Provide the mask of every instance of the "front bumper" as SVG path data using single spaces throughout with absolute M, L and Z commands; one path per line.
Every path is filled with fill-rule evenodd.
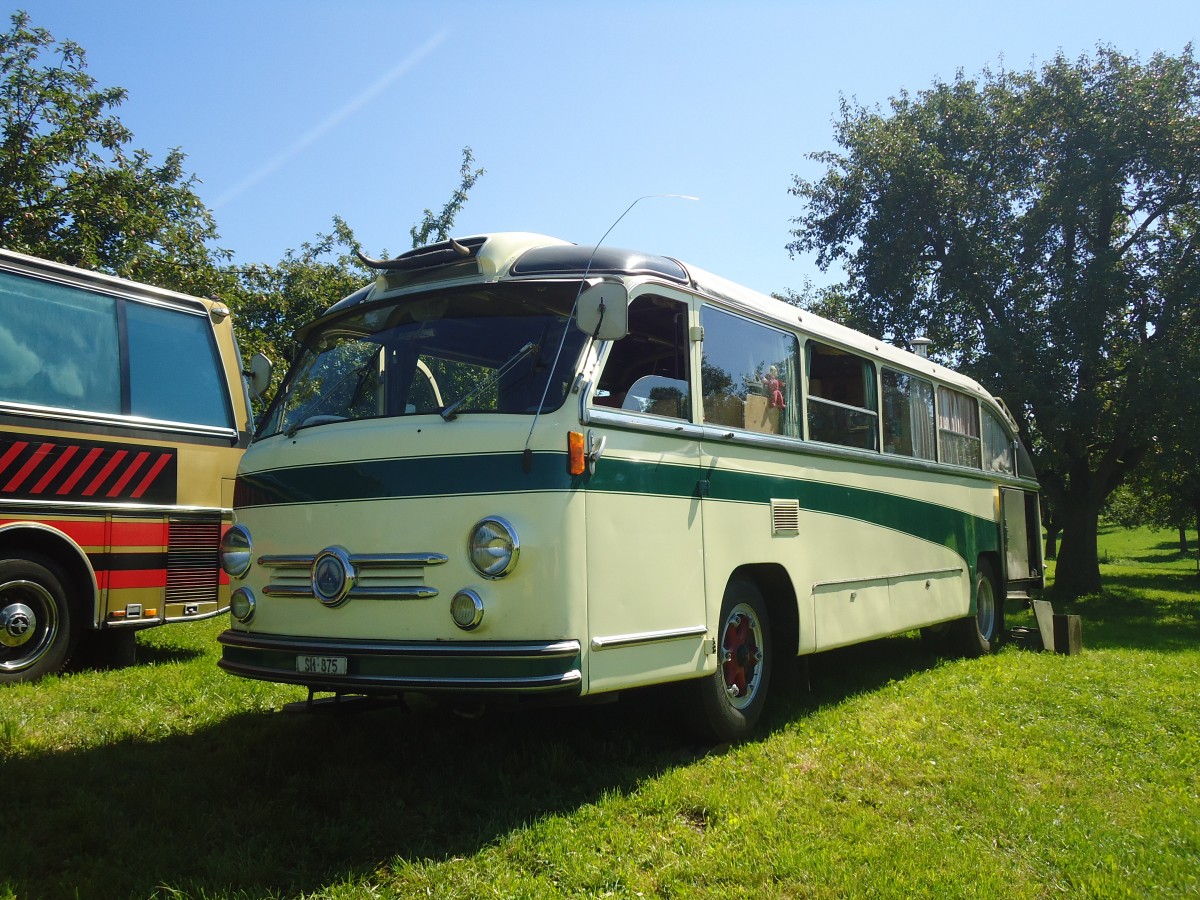
M 544 642 L 435 642 L 331 640 L 275 635 L 251 634 L 230 629 L 218 636 L 223 649 L 219 667 L 235 675 L 266 681 L 303 685 L 314 690 L 340 692 L 453 691 L 509 693 L 581 693 L 581 642 L 572 639 Z M 321 674 L 299 671 L 305 657 L 345 658 L 346 674 Z

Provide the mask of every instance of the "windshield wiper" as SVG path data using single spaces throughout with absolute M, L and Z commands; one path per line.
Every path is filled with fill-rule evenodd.
M 450 421 L 456 418 L 458 409 L 465 403 L 481 391 L 492 386 L 520 361 L 530 354 L 539 350 L 541 346 L 531 341 L 522 346 L 516 353 L 505 362 L 486 380 L 477 384 L 455 402 L 443 408 L 440 414 L 444 421 Z

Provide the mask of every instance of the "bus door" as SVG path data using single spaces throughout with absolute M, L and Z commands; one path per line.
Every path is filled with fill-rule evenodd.
M 586 511 L 589 654 L 589 691 L 654 682 L 696 674 L 703 669 L 706 631 L 703 538 L 699 491 L 699 428 L 694 421 L 692 379 L 695 366 L 690 303 L 686 297 L 658 287 L 633 298 L 629 308 L 629 334 L 610 345 L 590 400 L 587 435 L 594 448 L 603 440 L 605 447 L 587 484 Z
M 797 580 L 799 571 L 807 571 L 806 558 L 812 535 L 800 536 L 801 503 L 795 451 L 784 439 L 802 437 L 798 338 L 785 330 L 712 305 L 704 305 L 700 316 L 703 338 L 700 389 L 704 441 L 701 456 L 705 502 L 704 526 L 710 606 L 708 612 L 715 631 L 725 631 L 720 615 L 725 587 L 734 571 L 747 564 L 780 564 Z
M 1001 502 L 1002 532 L 1005 551 L 1005 579 L 1010 592 L 1019 596 L 1029 587 L 1041 587 L 1042 561 L 1039 499 L 1037 492 L 1008 488 L 1000 488 Z

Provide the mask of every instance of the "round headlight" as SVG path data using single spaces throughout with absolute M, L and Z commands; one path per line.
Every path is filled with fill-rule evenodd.
M 311 567 L 311 584 L 315 597 L 327 606 L 334 607 L 344 602 L 356 581 L 356 575 L 347 551 L 340 547 L 330 547 L 318 554 Z
M 220 563 L 224 571 L 232 577 L 237 578 L 244 576 L 251 566 L 253 550 L 249 531 L 243 525 L 235 525 L 228 529 L 223 536 L 220 543 Z
M 490 517 L 481 521 L 473 528 L 470 536 L 468 549 L 472 564 L 481 575 L 488 578 L 499 578 L 511 572 L 517 563 L 520 548 L 517 534 L 509 522 L 499 517 Z
M 452 617 L 456 625 L 465 630 L 472 630 L 478 626 L 483 618 L 484 610 L 482 600 L 477 593 L 469 589 L 464 589 L 455 594 L 451 602 L 450 609 Z
M 232 616 L 240 622 L 247 623 L 254 617 L 256 603 L 253 593 L 246 588 L 240 588 L 232 594 L 230 602 L 230 611 Z

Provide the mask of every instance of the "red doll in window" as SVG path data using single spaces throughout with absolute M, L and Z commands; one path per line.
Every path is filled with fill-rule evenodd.
M 787 384 L 779 379 L 777 366 L 773 365 L 769 369 L 769 373 L 762 379 L 768 401 L 771 408 L 784 409 L 785 405 L 784 393 Z

